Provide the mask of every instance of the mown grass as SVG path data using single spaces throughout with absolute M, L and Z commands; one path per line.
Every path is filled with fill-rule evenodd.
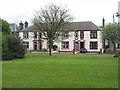
M 2 76 L 3 84 L 3 88 L 117 88 L 118 86 L 118 62 L 117 58 L 113 58 L 112 55 L 100 55 L 80 54 L 52 54 L 54 55 L 50 57 L 46 54 L 27 54 L 25 58 L 26 59 L 21 59 L 9 61 L 4 61 L 2 62 L 3 70 Z

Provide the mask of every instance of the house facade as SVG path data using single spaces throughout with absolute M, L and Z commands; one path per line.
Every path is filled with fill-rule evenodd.
M 70 24 L 64 27 L 66 28 L 63 29 L 67 30 L 61 34 L 63 35 L 58 37 L 58 38 L 59 39 L 54 42 L 55 43 L 53 44 L 58 46 L 57 51 L 60 52 L 71 52 L 76 51 L 74 52 L 79 52 L 81 48 L 86 48 L 89 54 L 90 53 L 102 53 L 103 51 L 103 45 L 101 31 L 99 27 L 94 24 L 94 23 L 90 21 L 85 21 L 87 22 L 70 22 Z M 27 49 L 28 50 L 35 50 L 44 49 L 48 49 L 47 41 L 43 39 L 44 37 L 39 31 L 36 27 L 37 26 L 33 25 L 29 27 L 27 27 L 23 29 L 19 32 L 19 37 L 24 41 L 24 45 Z

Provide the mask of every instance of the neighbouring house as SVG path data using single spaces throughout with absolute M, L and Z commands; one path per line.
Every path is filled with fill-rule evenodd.
M 64 30 L 66 30 L 63 34 L 63 35 L 58 37 L 59 39 L 55 41 L 54 45 L 57 45 L 58 46 L 57 51 L 60 52 L 71 52 L 76 51 L 74 52 L 79 52 L 81 48 L 86 48 L 89 54 L 90 53 L 103 53 L 103 44 L 102 40 L 101 29 L 96 25 L 92 22 L 90 21 L 86 21 L 84 22 L 70 22 L 70 24 L 65 26 Z M 26 26 L 25 24 L 25 28 L 23 28 L 23 23 L 22 26 L 22 30 L 19 31 L 19 37 L 24 41 L 24 45 L 27 49 L 28 50 L 36 50 L 45 49 L 43 48 L 48 49 L 47 41 L 43 39 L 44 37 L 39 31 L 36 27 L 35 25 L 29 26 L 28 28 L 28 22 Z
M 19 30 L 19 26 L 18 25 L 14 23 L 10 23 L 10 28 L 12 33 L 16 36 L 19 36 L 15 33 Z

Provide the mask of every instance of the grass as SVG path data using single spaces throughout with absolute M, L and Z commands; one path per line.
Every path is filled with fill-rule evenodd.
M 113 58 L 112 55 L 100 55 L 80 54 L 54 54 L 54 55 L 50 57 L 46 54 L 27 54 L 25 59 L 21 59 L 9 61 L 4 61 L 2 62 L 3 68 L 3 74 L 2 78 L 3 82 L 3 88 L 117 88 L 118 86 L 118 62 L 117 58 Z

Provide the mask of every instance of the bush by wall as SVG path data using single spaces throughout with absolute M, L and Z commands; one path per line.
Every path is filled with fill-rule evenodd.
M 2 43 L 2 46 L 6 46 L 7 50 L 5 48 L 2 49 L 2 60 L 11 60 L 11 59 L 23 58 L 25 54 L 25 51 L 24 48 L 20 40 L 20 38 L 10 35 L 6 36 L 7 44 L 6 43 Z M 6 45 L 7 45 L 7 46 Z
M 57 45 L 53 45 L 52 48 L 53 50 L 57 50 L 58 46 Z
M 48 51 L 48 50 L 44 48 L 44 49 L 39 50 L 41 51 Z
M 114 54 L 114 51 L 108 48 L 107 50 L 106 48 L 106 54 Z
M 115 57 L 120 57 L 120 50 L 116 50 L 115 55 Z

